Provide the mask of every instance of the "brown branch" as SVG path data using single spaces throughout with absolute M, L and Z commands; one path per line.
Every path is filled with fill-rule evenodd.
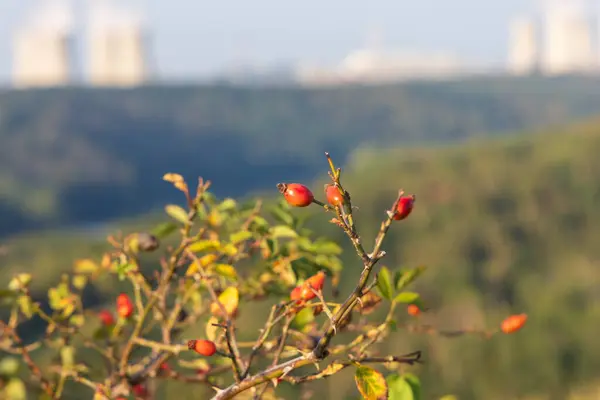
M 332 375 L 350 366 L 362 363 L 379 363 L 383 364 L 390 363 L 398 363 L 410 365 L 421 363 L 421 351 L 417 351 L 403 356 L 372 357 L 354 358 L 342 361 L 335 361 L 320 372 L 299 377 L 290 376 L 286 376 L 281 379 L 292 384 L 300 384 L 306 382 L 322 379 Z
M 53 396 L 54 389 L 52 385 L 44 378 L 42 373 L 40 369 L 37 365 L 33 360 L 27 348 L 27 346 L 23 346 L 22 340 L 16 332 L 3 321 L 0 321 L 0 328 L 2 328 L 2 334 L 7 336 L 11 336 L 16 344 L 20 346 L 18 349 L 24 361 L 32 373 L 39 381 L 42 388 L 47 395 Z
M 336 333 L 337 327 L 347 313 L 351 311 L 356 305 L 359 298 L 363 296 L 363 291 L 366 286 L 374 266 L 379 260 L 385 256 L 385 253 L 380 250 L 384 239 L 393 221 L 394 216 L 401 197 L 404 191 L 400 191 L 397 198 L 394 202 L 390 211 L 388 211 L 388 217 L 381 225 L 380 230 L 375 240 L 375 244 L 374 249 L 371 255 L 366 255 L 369 261 L 365 263 L 358 284 L 352 293 L 342 305 L 330 323 L 327 331 L 321 339 L 314 350 L 316 357 L 320 359 L 324 357 L 326 349 L 333 337 Z M 364 252 L 361 247 L 355 246 L 358 252 Z

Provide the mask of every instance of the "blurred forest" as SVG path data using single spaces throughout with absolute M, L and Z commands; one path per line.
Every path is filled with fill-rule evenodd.
M 2 166 L 2 172 L 33 179 L 16 181 L 25 191 L 44 175 L 59 191 L 79 180 L 89 179 L 89 171 L 75 168 L 99 156 L 97 181 L 111 189 L 96 201 L 92 191 L 72 203 L 59 202 L 66 214 L 72 206 L 81 213 L 98 203 L 107 210 L 101 216 L 118 216 L 122 204 L 130 215 L 136 202 L 152 205 L 176 193 L 160 182 L 163 172 L 184 172 L 192 179 L 199 175 L 215 180 L 216 188 L 223 191 L 246 178 L 244 190 L 269 189 L 261 193 L 277 198 L 275 183 L 311 174 L 318 175 L 312 186 L 320 198 L 327 168 L 321 149 L 329 147 L 334 156 L 356 147 L 347 160 L 343 178 L 356 206 L 357 226 L 368 244 L 400 186 L 418 197 L 414 213 L 391 231 L 383 248 L 389 253 L 382 264 L 391 268 L 429 266 L 417 289 L 431 309 L 421 321 L 444 330 L 493 327 L 508 313 L 529 313 L 527 328 L 513 336 L 445 338 L 410 334 L 401 329 L 380 346 L 382 353 L 400 354 L 421 348 L 426 362 L 413 370 L 423 379 L 424 399 L 433 399 L 452 392 L 462 400 L 560 400 L 569 399 L 594 400 L 600 398 L 600 291 L 600 208 L 600 119 L 542 131 L 531 130 L 501 138 L 481 138 L 486 126 L 493 132 L 543 124 L 600 111 L 600 94 L 571 83 L 551 82 L 529 92 L 513 82 L 479 82 L 466 84 L 419 84 L 387 88 L 356 88 L 315 91 L 212 88 L 173 90 L 181 103 L 161 97 L 161 88 L 121 94 L 63 92 L 53 101 L 51 92 L 18 100 L 39 102 L 40 110 L 61 108 L 55 124 L 69 130 L 56 134 L 56 153 L 37 142 L 43 135 L 42 112 L 37 120 L 22 115 L 22 128 L 9 134 L 24 141 L 22 149 L 38 148 L 42 164 L 25 175 L 26 160 L 13 164 L 13 171 Z M 93 230 L 29 233 L 5 239 L 0 261 L 2 282 L 18 270 L 32 272 L 38 280 L 34 288 L 41 298 L 49 284 L 57 282 L 61 273 L 70 269 L 74 258 L 99 255 L 104 248 L 103 231 L 148 229 L 168 217 L 150 214 Z M 310 228 L 343 244 L 345 266 L 342 294 L 352 288 L 360 268 L 346 238 L 317 210 L 299 211 L 311 213 Z M 220 113 L 223 132 L 227 123 L 232 136 L 213 142 L 211 149 L 195 155 L 193 145 L 177 147 L 204 131 L 189 121 L 204 121 L 212 130 Z M 359 399 L 349 371 L 315 385 L 332 400 Z M 240 309 L 240 326 L 252 337 L 269 305 L 263 304 Z M 274 170 L 277 162 L 285 163 L 277 149 L 286 139 L 299 165 L 310 165 L 310 171 Z M 88 292 L 87 304 L 99 306 L 122 288 L 110 281 Z M 166 115 L 187 115 L 189 125 L 167 132 L 143 110 L 166 122 Z M 207 393 L 171 384 L 162 389 L 165 397 L 206 398 Z M 406 147 L 402 143 L 470 138 L 461 144 Z M 246 135 L 248 147 L 240 146 L 239 159 L 228 157 L 229 145 Z M 272 173 L 263 176 L 244 163 L 262 159 Z M 294 398 L 295 389 L 282 384 L 281 395 Z M 400 326 L 411 320 L 399 309 L 397 317 Z M 79 118 L 63 119 L 68 112 L 76 113 L 86 123 L 74 124 Z M 128 103 L 131 116 L 118 119 Z M 113 199 L 120 193 L 130 195 L 121 202 Z M 142 131 L 128 131 L 147 123 L 142 139 Z M 375 118 L 385 108 L 389 118 Z M 82 173 L 68 184 L 68 174 Z M 6 148 L 2 145 L 2 162 L 6 162 Z M 67 112 L 67 103 L 80 109 Z M 75 140 L 79 129 L 84 133 L 80 141 Z M 517 86 L 527 93 L 516 96 Z M 16 144 L 9 153 L 16 158 Z M 77 146 L 90 152 L 77 153 Z M 123 189 L 112 191 L 111 183 Z M 326 114 L 339 113 L 330 120 Z
M 360 146 L 408 146 L 453 142 L 474 137 L 497 135 L 555 125 L 600 113 L 600 80 L 596 78 L 500 78 L 477 78 L 448 82 L 418 82 L 376 87 L 355 86 L 317 89 L 285 88 L 243 88 L 220 85 L 191 87 L 146 87 L 132 90 L 75 88 L 50 90 L 6 91 L 0 95 L 0 236 L 38 228 L 77 226 L 148 212 L 173 199 L 166 185 L 158 179 L 166 170 L 176 170 L 190 180 L 200 175 L 215 182 L 214 190 L 221 196 L 239 196 L 267 188 L 280 180 L 312 180 L 321 169 L 322 155 L 325 150 L 344 157 Z

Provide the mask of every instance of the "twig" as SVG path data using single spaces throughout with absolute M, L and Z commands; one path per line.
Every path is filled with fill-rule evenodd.
M 54 391 L 52 385 L 44 378 L 42 373 L 40 369 L 37 365 L 33 360 L 27 348 L 27 346 L 23 346 L 22 340 L 16 332 L 3 321 L 0 321 L 0 328 L 2 328 L 3 335 L 11 336 L 16 344 L 19 345 L 19 350 L 22 356 L 24 361 L 32 373 L 40 382 L 40 384 L 45 393 L 52 397 Z

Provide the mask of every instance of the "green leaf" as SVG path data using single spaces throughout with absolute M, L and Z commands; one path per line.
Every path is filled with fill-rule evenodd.
M 396 296 L 394 300 L 399 303 L 412 304 L 414 304 L 418 302 L 420 297 L 418 293 L 412 292 L 401 292 Z
M 82 327 L 84 325 L 85 321 L 85 319 L 83 315 L 79 314 L 78 315 L 74 315 L 70 317 L 69 321 L 71 325 L 78 327 Z
M 331 241 L 325 240 L 318 240 L 312 244 L 315 253 L 322 255 L 338 255 L 342 253 L 342 248 L 336 243 Z
M 284 225 L 278 225 L 278 226 L 271 227 L 270 232 L 273 238 L 294 238 L 298 237 L 298 235 L 296 231 L 289 227 Z
M 73 346 L 63 346 L 60 350 L 61 361 L 64 368 L 68 370 L 71 370 L 74 365 L 75 359 L 75 350 Z
M 390 272 L 388 268 L 384 266 L 381 268 L 379 274 L 378 272 L 377 286 L 382 297 L 388 300 L 391 300 L 394 294 L 394 289 L 392 285 Z
M 230 235 L 230 242 L 235 245 L 245 241 L 253 237 L 253 236 L 252 232 L 246 231 L 240 231 Z
M 160 239 L 166 238 L 168 236 L 172 233 L 176 231 L 178 228 L 176 224 L 170 222 L 168 223 L 163 223 L 155 227 L 151 232 L 151 234 Z
M 270 210 L 274 218 L 278 221 L 288 226 L 293 226 L 294 224 L 294 218 L 288 210 L 285 210 L 280 207 L 275 207 Z
M 406 373 L 402 375 L 403 379 L 410 385 L 413 392 L 414 399 L 416 400 L 420 400 L 421 398 L 421 384 L 420 379 L 415 375 L 410 373 Z
M 17 378 L 11 378 L 5 386 L 3 391 L 6 399 L 15 400 L 27 400 L 27 395 L 26 388 L 22 380 Z
M 304 308 L 296 314 L 292 322 L 291 326 L 295 329 L 299 331 L 303 331 L 306 326 L 313 322 L 315 318 L 314 313 L 312 308 Z
M 400 271 L 395 280 L 396 280 L 395 285 L 397 290 L 399 291 L 405 288 L 411 283 L 426 270 L 426 266 L 420 266 L 410 270 L 404 271 Z
M 168 215 L 174 219 L 184 224 L 188 224 L 188 214 L 182 207 L 175 205 L 172 204 L 165 206 L 165 210 Z
M 266 247 L 269 253 L 269 258 L 273 257 L 274 254 L 276 254 L 278 250 L 278 246 L 276 241 L 270 238 L 266 238 L 261 244 L 261 247 Z
M 386 381 L 383 375 L 378 371 L 372 368 L 364 366 L 359 366 L 356 370 L 354 378 L 359 391 L 365 400 L 384 400 L 388 398 L 388 389 Z
M 19 297 L 18 300 L 19 307 L 22 313 L 28 318 L 32 318 L 34 311 L 33 303 L 30 297 L 25 295 Z
M 227 198 L 221 203 L 216 207 L 218 211 L 224 212 L 232 210 L 236 208 L 237 204 L 235 200 L 230 198 Z
M 401 376 L 395 373 L 388 375 L 386 380 L 389 388 L 389 400 L 420 400 L 416 396 L 410 383 Z
M 9 282 L 8 289 L 13 291 L 17 291 L 28 286 L 32 279 L 32 278 L 31 274 L 30 274 L 22 273 L 24 274 L 19 274 L 17 275 Z
M 265 218 L 259 216 L 255 216 L 252 220 L 251 224 L 250 225 L 250 229 L 257 232 L 257 233 L 264 234 L 268 233 L 269 228 L 269 224 Z
M 459 400 L 457 396 L 453 395 L 445 395 L 438 400 Z
M 200 240 L 189 245 L 187 249 L 192 252 L 196 253 L 212 251 L 216 251 L 220 250 L 221 246 L 220 242 L 217 240 Z
M 232 280 L 237 280 L 238 277 L 235 269 L 232 265 L 224 264 L 216 264 L 214 268 L 215 268 L 215 272 L 219 275 Z
M 124 264 L 119 264 L 117 267 L 117 271 L 116 271 L 119 277 L 119 280 L 123 280 L 125 279 L 127 274 L 132 271 L 137 267 L 133 264 L 129 263 L 122 263 Z

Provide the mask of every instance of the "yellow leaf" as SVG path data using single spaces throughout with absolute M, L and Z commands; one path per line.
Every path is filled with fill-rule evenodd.
M 186 272 L 186 276 L 191 276 L 197 273 L 200 269 L 205 267 L 213 263 L 218 259 L 217 255 L 213 254 L 207 254 L 198 259 L 191 263 Z
M 171 204 L 166 206 L 165 205 L 165 209 L 166 213 L 174 219 L 182 223 L 187 224 L 188 222 L 188 214 L 182 207 L 175 205 Z
M 184 192 L 186 192 L 188 191 L 188 187 L 186 183 L 182 181 L 179 181 L 174 183 L 175 188 L 176 188 Z
M 221 328 L 217 326 L 212 325 L 214 324 L 218 324 L 219 322 L 218 318 L 214 316 L 212 316 L 208 321 L 205 330 L 206 336 L 208 340 L 215 341 L 218 333 Z
M 238 252 L 238 251 L 237 247 L 231 244 L 226 244 L 221 251 L 225 254 L 229 256 L 233 256 L 237 254 Z
M 215 271 L 218 275 L 235 280 L 237 280 L 237 273 L 235 269 L 232 265 L 224 264 L 219 264 L 215 265 Z
M 31 274 L 22 273 L 17 275 L 10 281 L 8 286 L 9 290 L 16 291 L 27 287 L 31 281 L 33 279 L 32 278 Z
M 89 259 L 80 259 L 75 261 L 74 265 L 74 269 L 75 273 L 80 274 L 89 274 L 93 273 L 97 271 L 99 267 L 98 266 L 95 262 Z
M 75 288 L 79 290 L 83 290 L 87 283 L 87 277 L 83 275 L 74 275 L 72 279 L 72 283 Z
M 329 376 L 334 374 L 338 372 L 344 368 L 344 365 L 340 363 L 336 362 L 334 362 L 326 367 L 322 372 L 321 374 L 324 376 Z
M 355 381 L 359 391 L 365 400 L 382 400 L 387 399 L 388 393 L 388 388 L 386 380 L 380 372 L 372 368 L 363 366 L 359 366 L 356 370 L 355 375 Z
M 182 182 L 184 181 L 183 177 L 179 174 L 173 173 L 168 173 L 163 176 L 163 180 L 173 183 Z
M 228 315 L 233 315 L 238 308 L 239 300 L 239 290 L 235 287 L 229 287 L 223 291 L 218 297 L 219 302 L 223 305 Z M 217 314 L 220 313 L 220 307 L 218 307 L 218 303 L 214 305 L 217 306 Z
M 216 251 L 220 250 L 221 246 L 220 242 L 217 240 L 203 240 L 192 243 L 188 246 L 188 250 L 195 253 L 211 251 Z
M 222 215 L 217 210 L 213 209 L 209 215 L 208 218 L 208 223 L 212 226 L 217 227 L 221 225 L 222 223 Z

